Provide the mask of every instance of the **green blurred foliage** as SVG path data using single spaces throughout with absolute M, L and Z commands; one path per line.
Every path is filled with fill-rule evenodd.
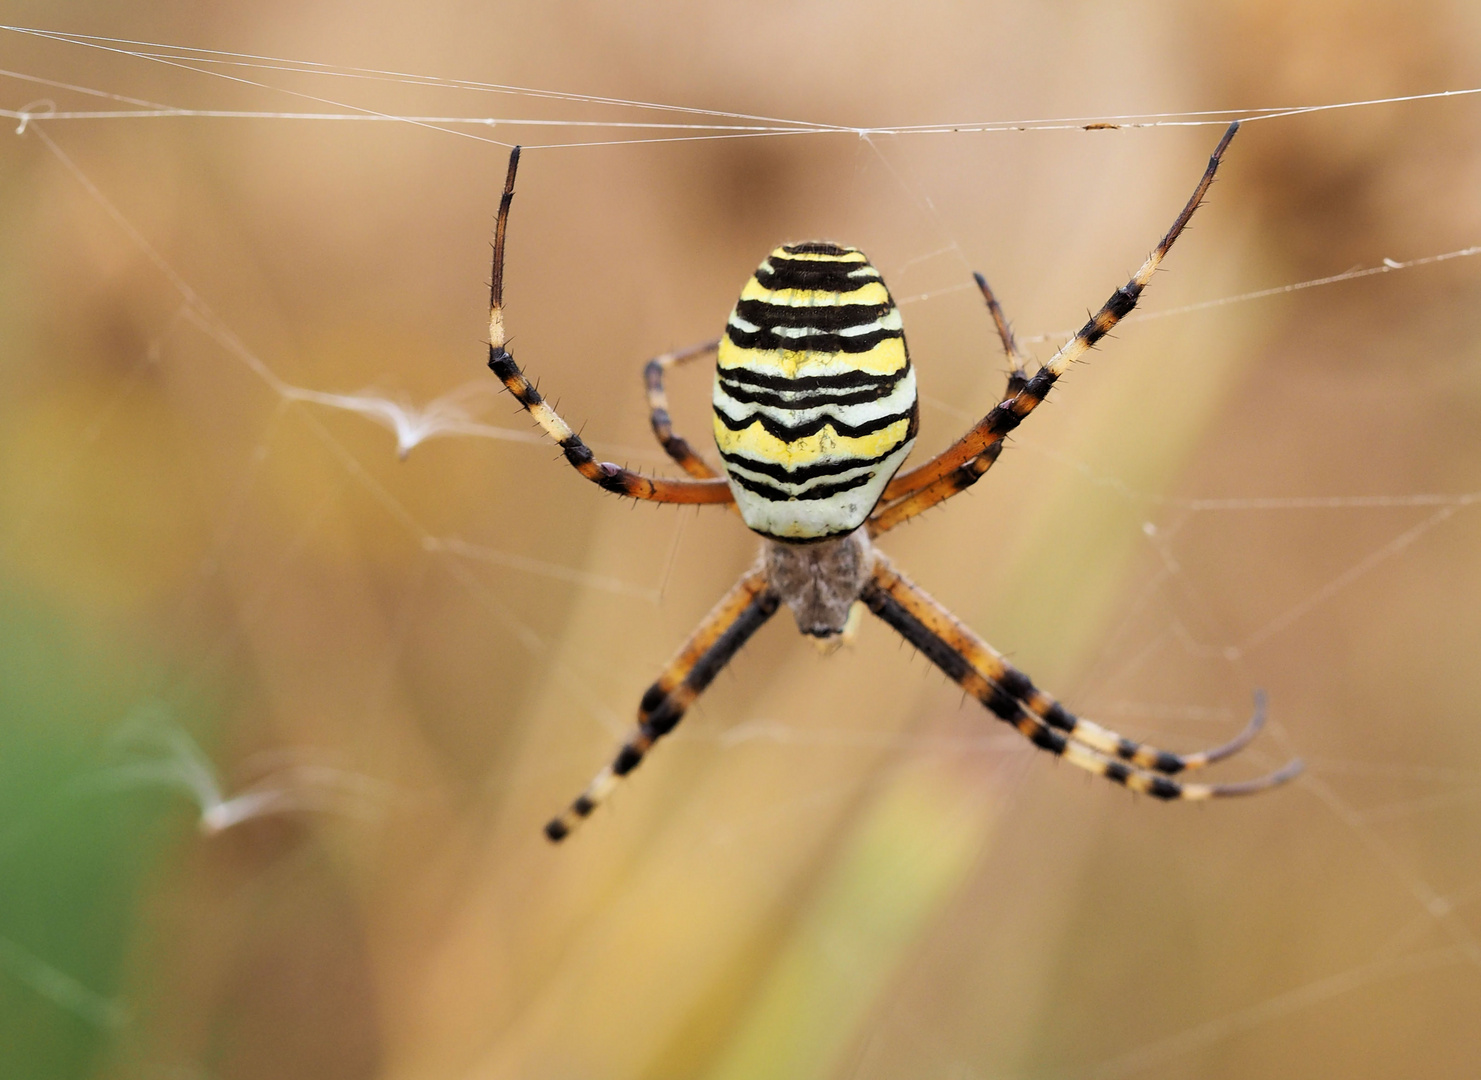
M 5 734 L 0 760 L 0 966 L 0 1038 L 7 1075 L 41 1079 L 90 1075 L 120 1028 L 138 1020 L 123 996 L 127 961 L 146 891 L 179 844 L 182 824 L 193 821 L 176 797 L 163 799 L 158 792 L 119 791 L 106 784 L 109 736 L 130 712 L 134 679 L 121 672 L 119 650 L 107 648 L 31 595 L 9 589 L 0 598 L 0 728 Z

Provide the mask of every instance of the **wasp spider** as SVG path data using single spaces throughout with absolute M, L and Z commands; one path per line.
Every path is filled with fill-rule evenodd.
M 689 504 L 735 504 L 747 526 L 764 537 L 759 560 L 704 619 L 640 702 L 636 730 L 580 796 L 544 829 L 551 841 L 563 840 L 678 722 L 721 669 L 784 602 L 803 633 L 828 642 L 843 636 L 860 601 L 993 713 L 1039 747 L 1089 772 L 1161 799 L 1199 800 L 1260 792 L 1289 780 L 1301 770 L 1299 760 L 1258 780 L 1221 784 L 1188 783 L 1171 777 L 1230 756 L 1250 742 L 1264 721 L 1261 695 L 1247 729 L 1223 747 L 1180 755 L 1145 746 L 1071 713 L 901 573 L 872 543 L 873 538 L 974 484 L 997 460 L 1005 438 L 1046 396 L 1059 377 L 1127 315 L 1204 197 L 1238 124 L 1223 135 L 1190 199 L 1145 263 L 1057 353 L 1031 376 L 1026 373 L 1006 321 L 984 278 L 976 277 L 1012 367 L 1004 398 L 956 443 L 931 460 L 897 476 L 919 428 L 916 387 L 898 310 L 876 269 L 859 250 L 824 242 L 784 245 L 771 252 L 745 286 L 721 339 L 652 360 L 644 371 L 653 431 L 688 479 L 653 478 L 598 460 L 534 387 L 507 351 L 503 317 L 504 245 L 520 149 L 512 152 L 496 224 L 492 272 L 489 365 L 580 474 L 608 491 L 636 499 Z M 716 474 L 672 428 L 662 379 L 670 365 L 716 353 L 712 427 L 725 475 Z

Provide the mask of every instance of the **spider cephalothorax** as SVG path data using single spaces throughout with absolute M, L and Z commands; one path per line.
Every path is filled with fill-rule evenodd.
M 1299 761 L 1256 780 L 1224 784 L 1181 783 L 1172 776 L 1216 762 L 1246 746 L 1263 723 L 1263 696 L 1245 730 L 1222 747 L 1182 756 L 1139 744 L 1071 713 L 900 573 L 871 539 L 974 484 L 997 461 L 1004 439 L 1046 396 L 1058 378 L 1127 315 L 1207 192 L 1237 123 L 1220 140 L 1192 197 L 1144 264 L 1049 362 L 1028 377 L 998 304 L 981 275 L 976 277 L 1011 365 L 1004 398 L 949 449 L 915 469 L 895 475 L 912 448 L 918 421 L 915 383 L 898 310 L 878 273 L 859 250 L 821 241 L 775 248 L 747 283 L 720 339 L 651 360 L 644 373 L 656 438 L 691 479 L 652 478 L 600 461 L 530 383 L 505 347 L 503 285 L 505 235 L 520 149 L 511 156 L 496 226 L 490 313 L 490 366 L 583 476 L 617 495 L 662 502 L 736 505 L 747 525 L 765 538 L 760 560 L 712 610 L 639 702 L 638 728 L 569 808 L 545 826 L 551 841 L 560 841 L 638 764 L 743 645 L 785 602 L 803 633 L 829 642 L 842 634 L 862 602 L 993 713 L 1037 745 L 1094 774 L 1159 798 L 1195 800 L 1255 793 L 1282 783 L 1300 772 Z M 717 354 L 713 428 L 725 475 L 718 475 L 672 428 L 662 379 L 669 366 L 711 353 Z
M 866 531 L 856 530 L 840 537 L 805 543 L 765 541 L 759 564 L 771 589 L 791 610 L 801 632 L 820 639 L 836 638 L 845 631 L 853 608 L 871 579 L 875 565 L 874 552 Z

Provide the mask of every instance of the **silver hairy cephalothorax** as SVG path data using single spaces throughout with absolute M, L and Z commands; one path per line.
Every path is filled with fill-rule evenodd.
M 873 550 L 866 532 L 861 529 L 838 538 L 803 544 L 766 541 L 761 554 L 761 563 L 771 589 L 791 608 L 800 632 L 819 638 L 831 638 L 843 633 L 853 606 L 869 581 L 874 568 Z

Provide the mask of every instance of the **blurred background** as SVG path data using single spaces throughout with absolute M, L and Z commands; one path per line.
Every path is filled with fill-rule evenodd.
M 1465 257 L 1186 312 L 1187 305 L 1465 249 L 1481 240 L 1481 97 L 1377 105 L 1250 122 L 1144 308 L 1066 378 L 980 486 L 881 543 L 915 579 L 1078 712 L 1177 750 L 1223 742 L 1243 725 L 1256 687 L 1270 694 L 1268 731 L 1216 778 L 1241 779 L 1303 756 L 1304 778 L 1264 797 L 1194 807 L 1140 800 L 1029 749 L 874 621 L 851 649 L 820 658 L 781 612 L 601 812 L 559 849 L 539 829 L 611 755 L 650 680 L 757 549 L 732 514 L 623 504 L 574 477 L 484 369 L 488 239 L 509 143 L 527 145 L 509 238 L 508 317 L 515 354 L 602 456 L 673 474 L 650 439 L 639 374 L 647 356 L 715 336 L 755 263 L 779 241 L 828 238 L 864 247 L 900 299 L 924 398 L 919 452 L 936 452 L 997 399 L 1005 367 L 969 272 L 983 271 L 1038 359 L 1125 279 L 1172 221 L 1230 114 L 1481 86 L 1481 17 L 1474 5 L 1357 3 L 897 4 L 108 4 L 18 1 L 6 23 L 98 37 L 65 41 L 0 30 L 0 201 L 0 1074 L 30 1078 L 766 1078 L 1471 1077 L 1481 1051 L 1481 664 L 1480 260 Z M 750 124 L 729 114 L 875 129 L 1230 109 L 1206 126 L 763 136 L 602 124 Z M 671 377 L 677 426 L 705 447 L 709 373 L 695 366 Z M 309 120 L 281 113 L 494 118 L 499 124 Z M 45 119 L 77 110 L 124 110 L 131 118 Z M 218 115 L 146 117 L 159 104 Z

